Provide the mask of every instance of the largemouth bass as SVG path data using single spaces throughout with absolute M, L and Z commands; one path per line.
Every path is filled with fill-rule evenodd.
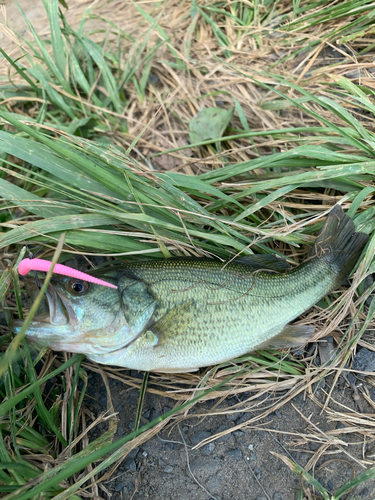
M 313 327 L 289 324 L 328 293 L 342 284 L 353 269 L 368 239 L 367 234 L 355 232 L 353 221 L 336 205 L 331 211 L 315 242 L 309 258 L 296 268 L 288 269 L 286 262 L 273 256 L 256 255 L 226 264 L 210 259 L 178 258 L 126 264 L 122 270 L 106 273 L 104 278 L 118 286 L 117 290 L 65 277 L 53 278 L 47 292 L 43 308 L 34 319 L 27 333 L 29 337 L 53 349 L 85 354 L 89 358 L 100 363 L 134 369 L 167 372 L 194 371 L 201 367 L 221 363 L 265 346 L 279 348 L 301 345 L 311 337 Z M 32 299 L 38 291 L 34 280 L 29 280 L 26 288 Z M 22 322 L 16 322 L 15 330 L 19 332 Z

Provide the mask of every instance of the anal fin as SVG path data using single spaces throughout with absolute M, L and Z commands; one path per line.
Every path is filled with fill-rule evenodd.
M 262 343 L 261 345 L 257 346 L 257 349 L 262 348 L 271 348 L 280 349 L 294 347 L 298 347 L 308 342 L 315 330 L 313 326 L 307 325 L 295 325 L 287 324 L 276 336 Z

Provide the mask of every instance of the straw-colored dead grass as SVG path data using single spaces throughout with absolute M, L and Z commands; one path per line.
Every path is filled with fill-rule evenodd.
M 230 107 L 236 98 L 252 131 L 318 125 L 320 121 L 299 110 L 283 106 L 279 109 L 271 109 L 276 95 L 251 82 L 248 77 L 287 92 L 290 97 L 299 97 L 298 92 L 279 83 L 268 71 L 282 76 L 318 96 L 327 97 L 326 84 L 333 85 L 341 75 L 357 84 L 374 88 L 372 73 L 374 69 L 373 54 L 365 50 L 368 43 L 366 32 L 350 41 L 339 34 L 350 31 L 350 24 L 359 19 L 355 16 L 346 16 L 310 26 L 304 17 L 316 14 L 313 9 L 295 19 L 291 2 L 278 3 L 278 16 L 262 24 L 259 20 L 249 27 L 240 27 L 232 17 L 217 14 L 211 17 L 228 41 L 226 47 L 220 46 L 212 27 L 198 11 L 194 12 L 191 1 L 137 2 L 126 1 L 96 2 L 69 1 L 69 10 L 65 12 L 68 21 L 76 30 L 84 15 L 88 17 L 86 31 L 95 42 L 106 39 L 105 48 L 117 43 L 119 30 L 129 35 L 128 40 L 121 39 L 121 64 L 124 68 L 131 58 L 133 42 L 129 37 L 143 39 L 150 29 L 150 24 L 136 7 L 139 6 L 157 22 L 151 32 L 146 51 L 151 51 L 156 44 L 163 41 L 152 61 L 151 73 L 155 84 L 148 86 L 144 96 L 140 96 L 130 81 L 126 88 L 128 102 L 122 114 L 128 125 L 129 133 L 125 135 L 115 130 L 109 132 L 112 141 L 126 147 L 141 133 L 136 149 L 146 157 L 159 152 L 188 145 L 188 123 L 199 110 L 207 106 Z M 191 174 L 222 166 L 222 156 L 229 155 L 232 163 L 278 151 L 284 151 L 293 147 L 293 136 L 290 141 L 261 138 L 228 141 L 225 145 L 226 154 L 218 156 L 210 156 L 210 148 L 200 150 L 201 162 L 191 158 L 192 153 L 190 149 L 173 152 L 151 160 L 156 169 L 168 169 Z M 12 28 L 1 25 L 2 48 L 15 60 L 27 45 L 14 35 Z M 7 10 L 11 10 L 10 23 L 16 30 L 25 31 L 25 24 L 17 13 L 16 5 L 0 6 L 6 25 L 8 17 Z M 364 120 L 369 131 L 374 130 L 374 119 L 362 112 L 348 101 L 345 105 Z M 41 35 L 48 35 L 48 20 L 40 7 L 36 28 Z M 311 109 L 339 123 L 337 117 L 310 102 Z M 207 0 L 197 4 L 202 13 L 213 6 L 214 2 Z M 0 75 L 8 75 L 9 67 L 4 60 L 0 66 Z M 11 108 L 22 106 L 21 99 L 5 103 Z M 20 3 L 26 12 L 36 8 L 25 1 Z M 229 15 L 232 11 L 234 2 L 226 2 L 224 9 Z M 235 117 L 232 122 L 235 128 L 242 129 L 240 119 Z M 12 82 L 20 82 L 20 76 L 12 73 Z M 26 40 L 31 37 L 26 26 Z

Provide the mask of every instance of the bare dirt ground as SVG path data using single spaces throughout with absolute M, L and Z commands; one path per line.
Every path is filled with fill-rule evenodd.
M 186 418 L 170 426 L 139 447 L 132 450 L 112 476 L 104 485 L 113 495 L 113 500 L 124 500 L 150 498 L 161 500 L 211 499 L 222 500 L 242 499 L 251 500 L 297 500 L 301 482 L 274 453 L 288 457 L 307 470 L 309 462 L 314 464 L 310 471 L 328 491 L 335 492 L 340 486 L 365 469 L 355 461 L 373 453 L 370 446 L 364 445 L 363 437 L 358 434 L 344 434 L 351 426 L 340 421 L 328 422 L 327 413 L 321 413 L 321 407 L 333 381 L 329 378 L 324 386 L 308 398 L 301 394 L 253 426 L 247 427 L 246 422 L 256 415 L 265 405 L 272 407 L 276 394 L 266 394 L 245 404 L 255 393 L 243 393 L 241 398 L 228 396 L 221 402 L 215 400 L 196 405 Z M 119 418 L 117 436 L 133 430 L 139 391 L 128 387 L 119 381 L 111 381 L 110 387 L 113 404 Z M 88 407 L 96 417 L 106 409 L 107 402 L 106 389 L 99 374 L 90 373 L 89 393 L 93 399 L 87 401 Z M 333 391 L 332 401 L 329 406 L 339 412 L 349 413 L 357 408 L 352 389 L 342 380 Z M 145 423 L 170 410 L 175 402 L 169 398 L 147 394 L 141 424 Z M 375 499 L 375 481 L 360 485 L 351 491 L 346 499 Z M 361 397 L 362 413 L 372 414 L 374 408 Z M 196 445 L 219 433 L 220 437 L 196 449 Z M 132 378 L 142 377 L 142 373 L 121 371 L 123 375 Z M 93 437 L 98 437 L 107 426 L 105 422 L 93 432 Z M 229 409 L 244 401 L 243 411 Z M 372 400 L 375 405 L 375 390 L 369 385 Z M 340 444 L 330 444 L 339 438 Z
M 138 500 L 146 498 L 157 500 L 206 500 L 212 498 L 219 500 L 296 500 L 301 486 L 300 480 L 275 454 L 288 457 L 310 472 L 332 494 L 344 483 L 365 470 L 364 462 L 369 466 L 374 463 L 373 444 L 367 440 L 366 427 L 361 433 L 353 432 L 352 419 L 360 412 L 374 425 L 375 391 L 373 383 L 357 380 L 351 386 L 342 376 L 334 387 L 328 410 L 321 411 L 333 380 L 329 377 L 320 387 L 313 387 L 310 392 L 302 393 L 255 424 L 246 423 L 266 407 L 272 408 L 280 394 L 265 393 L 258 397 L 256 393 L 243 393 L 240 397 L 227 394 L 223 398 L 197 404 L 187 415 L 172 423 L 161 432 L 130 452 L 102 484 L 100 494 L 105 498 L 116 500 Z M 118 417 L 117 436 L 123 435 L 133 430 L 139 390 L 131 387 L 131 383 L 139 384 L 142 373 L 119 370 L 109 373 L 109 384 L 113 405 Z M 107 409 L 107 391 L 100 374 L 89 369 L 89 385 L 86 404 L 93 420 Z M 146 423 L 174 407 L 175 399 L 148 392 L 145 399 L 141 423 Z M 45 33 L 48 25 L 42 1 L 19 0 L 20 4 L 39 33 Z M 13 1 L 7 1 L 7 22 L 22 35 L 27 35 L 26 26 Z M 375 500 L 375 481 L 357 486 L 347 494 L 346 499 Z M 82 7 L 91 2 L 70 0 L 67 18 L 78 20 Z M 109 425 L 104 422 L 95 428 L 90 437 L 98 437 Z M 311 489 L 305 485 L 305 498 L 316 498 Z M 339 420 L 330 420 L 330 408 L 336 410 L 335 417 L 341 415 Z M 116 10 L 120 3 L 113 1 L 112 17 L 116 19 Z M 119 380 L 111 378 L 112 373 L 118 374 Z M 154 387 L 152 374 L 149 387 Z M 6 40 L 6 49 L 13 48 Z

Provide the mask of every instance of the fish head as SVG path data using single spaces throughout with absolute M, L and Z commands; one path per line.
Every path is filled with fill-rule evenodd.
M 26 332 L 27 337 L 41 345 L 46 346 L 56 350 L 87 354 L 104 354 L 123 347 L 137 336 L 142 325 L 138 322 L 135 328 L 125 313 L 128 309 L 126 292 L 123 287 L 115 289 L 68 277 L 54 277 L 51 281 L 41 304 L 29 327 Z M 40 291 L 34 279 L 28 279 L 25 285 L 26 292 L 32 304 Z M 18 333 L 22 327 L 23 322 L 18 320 L 13 323 L 14 332 Z

